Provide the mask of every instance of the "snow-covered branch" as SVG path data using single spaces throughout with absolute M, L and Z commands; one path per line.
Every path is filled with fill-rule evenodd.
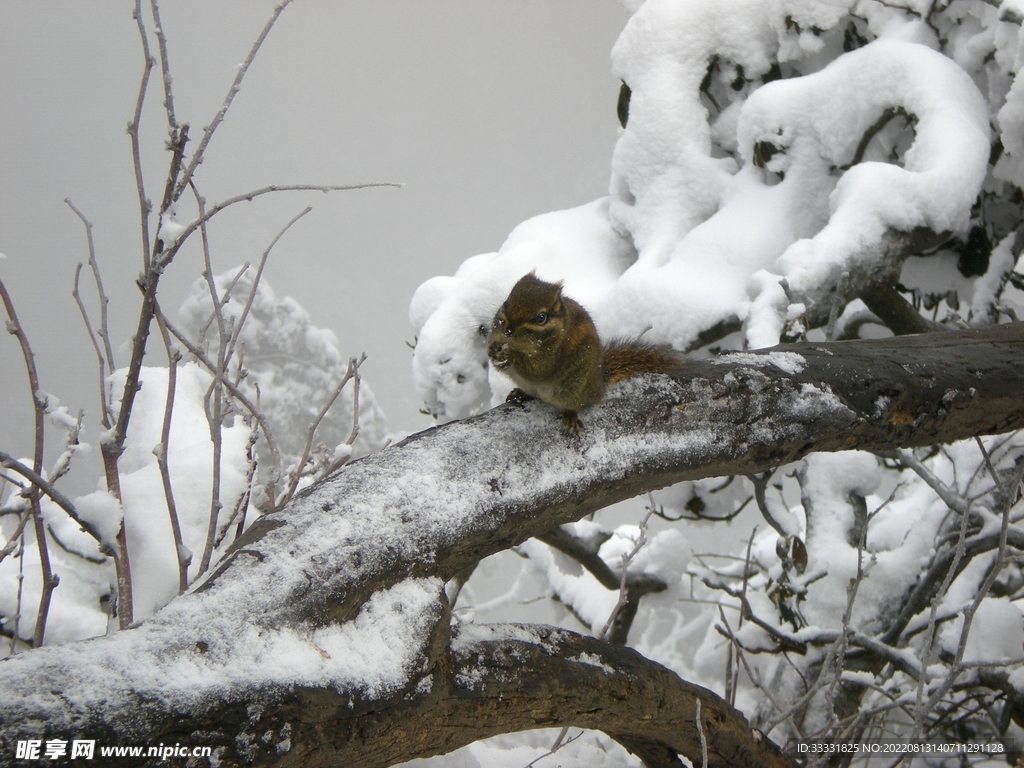
M 630 380 L 610 391 L 607 403 L 583 413 L 585 428 L 578 438 L 564 435 L 551 408 L 541 403 L 502 406 L 474 418 L 419 433 L 380 453 L 356 461 L 253 524 L 206 580 L 136 628 L 105 638 L 24 653 L 0 663 L 0 686 L 9 693 L 0 704 L 0 755 L 18 738 L 93 733 L 122 742 L 176 738 L 211 744 L 243 760 L 290 751 L 289 734 L 303 728 L 303 752 L 345 762 L 369 748 L 359 734 L 373 722 L 404 717 L 403 695 L 427 696 L 459 645 L 447 645 L 448 612 L 440 596 L 441 583 L 481 558 L 612 503 L 686 478 L 755 473 L 816 451 L 910 447 L 1024 426 L 1024 325 L 895 339 L 812 344 L 691 362 L 685 378 L 647 377 Z M 492 730 L 476 731 L 472 737 L 538 725 L 521 719 L 506 702 Z M 338 718 L 348 724 L 319 741 L 309 719 Z M 460 744 L 453 725 L 424 755 Z M 255 739 L 257 724 L 271 720 L 281 728 L 270 741 Z M 683 747 L 654 726 L 642 735 L 656 744 Z M 576 715 L 554 718 L 549 725 L 595 724 Z M 499 673 L 490 661 L 474 667 L 483 680 Z M 720 731 L 709 729 L 709 752 L 723 749 Z M 671 727 L 684 734 L 693 714 L 689 711 Z M 743 722 L 726 708 L 723 723 Z M 362 658 L 373 647 L 388 658 Z M 651 702 L 640 695 L 630 706 L 645 707 Z M 622 664 L 609 663 L 613 681 Z M 469 670 L 456 682 L 468 686 Z

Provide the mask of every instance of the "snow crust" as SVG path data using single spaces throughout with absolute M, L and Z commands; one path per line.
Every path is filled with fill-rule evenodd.
M 221 619 L 196 623 L 196 599 L 175 602 L 158 617 L 136 629 L 93 640 L 11 657 L 3 662 L 4 678 L 22 694 L 37 691 L 28 701 L 41 719 L 60 724 L 67 715 L 63 699 L 40 684 L 38 665 L 53 664 L 75 693 L 75 706 L 88 710 L 108 711 L 111 723 L 128 702 L 120 698 L 110 699 L 112 681 L 124 680 L 122 697 L 158 700 L 167 711 L 194 712 L 205 703 L 236 699 L 258 709 L 263 696 L 273 697 L 276 686 L 327 686 L 377 699 L 400 690 L 421 660 L 431 628 L 437 620 L 442 584 L 438 579 L 410 579 L 373 594 L 351 621 L 323 626 L 301 625 L 273 627 L 227 617 L 242 618 L 237 602 L 225 602 L 223 596 L 207 594 L 199 599 L 198 614 Z M 125 735 L 144 724 L 120 723 Z
M 747 365 L 757 367 L 763 367 L 767 365 L 772 365 L 786 373 L 794 375 L 801 372 L 806 366 L 806 361 L 801 355 L 791 352 L 774 351 L 767 354 L 755 355 L 734 352 L 720 357 L 715 362 Z

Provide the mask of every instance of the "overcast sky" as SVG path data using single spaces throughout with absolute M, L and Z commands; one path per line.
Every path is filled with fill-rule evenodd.
M 196 177 L 200 190 L 210 202 L 271 183 L 405 182 L 405 188 L 351 192 L 284 194 L 236 207 L 219 217 L 210 233 L 216 272 L 257 259 L 278 230 L 307 204 L 314 208 L 272 252 L 267 277 L 279 295 L 291 295 L 310 312 L 315 324 L 336 331 L 344 354 L 368 353 L 364 372 L 395 430 L 427 427 L 411 384 L 407 305 L 416 286 L 433 275 L 451 274 L 466 257 L 497 249 L 516 223 L 537 214 L 580 204 L 605 195 L 617 125 L 614 109 L 619 85 L 610 73 L 609 52 L 628 15 L 616 0 L 375 0 L 361 3 L 332 0 L 295 0 L 271 32 Z M 133 282 L 141 267 L 138 206 L 125 127 L 132 116 L 143 62 L 130 0 L 61 1 L 0 0 L 0 253 L 0 270 L 35 350 L 42 386 L 74 410 L 85 407 L 91 442 L 96 438 L 96 362 L 70 293 L 76 264 L 87 257 L 83 226 L 62 201 L 69 196 L 91 220 L 111 307 L 114 350 L 132 334 L 139 302 Z M 165 0 L 161 10 L 169 43 L 178 118 L 201 136 L 274 4 L 263 0 Z M 0 449 L 25 456 L 31 453 L 31 415 L 24 367 L 14 338 L 0 335 Z M 158 78 L 153 77 L 143 124 L 148 195 L 158 199 L 168 159 Z M 161 283 L 163 306 L 175 311 L 202 267 L 199 252 L 181 252 Z M 151 345 L 155 365 L 164 361 L 161 345 Z

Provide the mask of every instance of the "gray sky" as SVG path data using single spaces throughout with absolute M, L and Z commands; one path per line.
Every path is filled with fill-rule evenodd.
M 427 427 L 411 384 L 407 305 L 416 286 L 433 275 L 450 274 L 470 255 L 496 250 L 515 224 L 534 215 L 587 202 L 605 194 L 617 124 L 614 107 L 619 85 L 610 73 L 609 50 L 628 16 L 616 0 L 377 0 L 361 3 L 332 0 L 296 0 L 284 13 L 265 43 L 195 179 L 209 202 L 269 184 L 405 181 L 406 188 L 334 193 L 287 193 L 238 206 L 215 219 L 211 235 L 215 271 L 257 259 L 278 230 L 307 204 L 314 208 L 274 249 L 266 276 L 279 295 L 291 295 L 310 312 L 315 324 L 336 331 L 344 354 L 368 353 L 364 372 L 395 430 Z M 115 349 L 132 334 L 140 297 L 133 283 L 141 264 L 138 208 L 126 129 L 134 108 L 143 60 L 130 0 L 61 1 L 0 0 L 0 253 L 0 271 L 36 353 L 42 386 L 74 410 L 86 408 L 90 442 L 96 442 L 96 361 L 70 293 L 75 265 L 87 257 L 83 226 L 62 201 L 69 196 L 90 219 L 109 296 Z M 162 6 L 179 121 L 191 123 L 194 140 L 209 122 L 274 4 L 263 0 L 166 0 Z M 31 452 L 31 409 L 21 354 L 13 336 L 0 335 L 0 449 L 25 456 Z M 159 198 L 167 162 L 161 91 L 154 76 L 142 125 L 149 198 Z M 202 267 L 199 249 L 183 250 L 163 278 L 162 305 L 175 311 Z M 153 364 L 164 364 L 162 344 L 150 344 Z M 120 347 L 119 364 L 127 363 L 127 347 Z

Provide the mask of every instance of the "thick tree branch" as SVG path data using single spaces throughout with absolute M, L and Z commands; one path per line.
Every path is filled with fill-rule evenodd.
M 696 701 L 701 701 L 701 720 L 708 737 L 708 768 L 755 766 L 762 768 L 790 768 L 794 765 L 765 737 L 751 730 L 742 716 L 714 693 L 681 680 L 676 674 L 632 650 L 552 627 L 516 625 L 469 626 L 460 629 L 434 669 L 429 693 L 358 718 L 360 733 L 334 755 L 297 747 L 281 765 L 357 765 L 363 768 L 383 767 L 419 756 L 445 753 L 489 735 L 565 725 L 601 730 L 627 745 L 633 744 L 649 755 L 660 749 L 663 755 L 683 754 L 700 766 L 701 745 L 696 723 Z M 304 745 L 318 743 L 318 732 L 352 730 L 350 713 L 342 706 L 318 712 L 327 718 L 300 724 L 293 742 Z
M 133 630 L 81 643 L 37 650 L 0 662 L 1 754 L 12 754 L 16 739 L 99 733 L 122 744 L 169 738 L 222 747 L 224 759 L 245 763 L 264 747 L 243 740 L 270 720 L 301 727 L 295 697 L 302 695 L 302 718 L 328 724 L 305 732 L 302 743 L 304 764 L 355 764 L 367 748 L 366 733 L 385 706 L 395 705 L 392 688 L 374 695 L 374 681 L 351 678 L 302 683 L 290 657 L 358 626 L 380 598 L 424 577 L 437 586 L 435 603 L 441 605 L 439 585 L 475 561 L 619 500 L 687 479 L 761 472 L 815 451 L 880 450 L 933 444 L 1024 428 L 1024 324 L 880 340 L 801 344 L 689 363 L 684 378 L 640 377 L 613 387 L 606 404 L 583 412 L 584 429 L 576 438 L 563 434 L 554 409 L 540 402 L 502 406 L 479 416 L 422 432 L 380 453 L 352 463 L 252 525 L 203 584 Z M 519 705 L 493 697 L 487 704 L 508 723 L 524 716 Z M 405 637 L 426 637 L 431 623 L 410 608 Z M 289 653 L 286 667 L 254 652 L 252 647 L 276 647 Z M 643 737 L 682 749 L 654 720 Z M 300 741 L 280 737 L 281 752 L 259 752 L 284 763 Z M 442 750 L 463 743 L 454 723 L 439 737 Z M 347 695 L 348 728 L 329 726 Z M 709 752 L 723 749 L 706 709 Z M 582 708 L 571 724 L 600 727 Z M 442 665 L 444 657 L 428 653 L 425 670 Z M 181 685 L 182 670 L 194 670 L 193 685 Z M 620 705 L 643 708 L 651 704 L 640 697 Z M 409 668 L 409 686 L 421 674 Z M 441 612 L 430 620 L 448 626 Z

